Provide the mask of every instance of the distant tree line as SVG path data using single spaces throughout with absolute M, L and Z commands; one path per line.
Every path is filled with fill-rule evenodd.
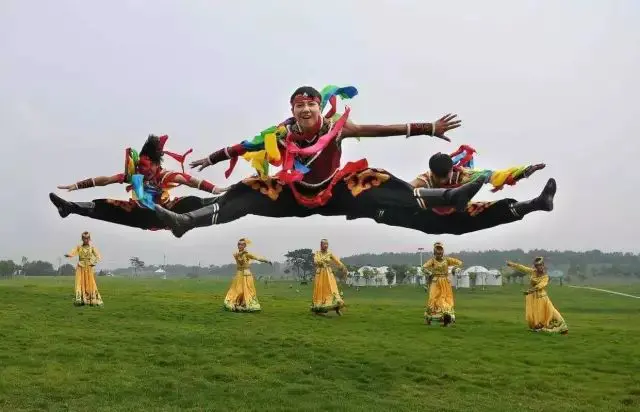
M 467 267 L 477 265 L 501 270 L 506 274 L 511 273 L 504 267 L 505 261 L 509 260 L 530 265 L 535 257 L 543 256 L 550 270 L 561 270 L 569 277 L 584 278 L 601 276 L 640 277 L 640 254 L 616 252 L 605 252 L 594 250 L 583 252 L 548 250 L 531 250 L 526 252 L 521 249 L 507 250 L 465 251 L 451 253 L 462 260 Z M 99 275 L 108 274 L 134 276 L 156 275 L 158 270 L 167 275 L 196 277 L 213 275 L 220 276 L 232 276 L 235 272 L 235 264 L 201 266 L 176 264 L 164 265 L 148 265 L 136 256 L 129 258 L 130 267 L 111 270 L 100 270 Z M 415 267 L 419 266 L 420 260 L 418 253 L 384 253 L 380 254 L 361 254 L 342 258 L 351 273 L 364 266 L 379 267 L 388 266 L 389 270 L 385 275 L 389 277 L 395 276 L 400 284 L 404 279 L 415 275 Z M 258 263 L 252 264 L 252 272 L 259 277 L 264 276 L 272 276 L 287 277 L 306 282 L 312 278 L 314 274 L 313 253 L 312 249 L 298 249 L 287 252 L 283 263 L 274 263 L 273 267 L 267 264 Z M 9 260 L 0 260 L 0 277 L 7 277 L 19 275 L 34 276 L 66 276 L 75 274 L 75 266 L 67 263 L 56 268 L 52 263 L 41 260 L 33 260 L 23 257 L 19 263 Z M 370 276 L 368 272 L 364 271 L 361 276 Z M 424 259 L 429 258 L 429 253 L 425 253 Z

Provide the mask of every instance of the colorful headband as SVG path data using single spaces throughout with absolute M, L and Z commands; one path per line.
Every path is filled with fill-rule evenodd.
M 444 246 L 442 242 L 435 242 L 433 248 L 435 249 L 440 248 L 444 249 Z
M 534 260 L 534 264 L 543 264 L 544 262 L 544 258 L 542 257 L 536 257 Z

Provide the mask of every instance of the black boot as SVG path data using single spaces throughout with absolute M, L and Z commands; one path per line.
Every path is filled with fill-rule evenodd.
M 70 214 L 76 214 L 84 216 L 90 216 L 96 205 L 92 202 L 70 202 L 63 199 L 53 193 L 49 193 L 49 197 L 51 201 L 58 210 L 60 216 L 63 218 L 67 217 Z
M 182 237 L 186 232 L 196 227 L 202 227 L 214 225 L 218 217 L 219 209 L 219 203 L 214 203 L 212 204 L 189 213 L 179 214 L 166 209 L 158 205 L 155 206 L 156 215 L 170 228 L 174 236 L 178 238 Z
M 418 188 L 414 189 L 414 195 L 420 207 L 424 209 L 447 206 L 454 207 L 459 211 L 463 211 L 469 202 L 482 187 L 485 183 L 481 178 L 465 184 L 456 188 L 440 188 L 436 189 L 426 188 Z
M 522 202 L 518 202 L 512 205 L 512 210 L 518 217 L 522 217 L 529 213 L 536 211 L 552 211 L 554 207 L 554 197 L 556 193 L 557 187 L 555 179 L 551 178 L 548 181 L 539 196 L 531 200 Z

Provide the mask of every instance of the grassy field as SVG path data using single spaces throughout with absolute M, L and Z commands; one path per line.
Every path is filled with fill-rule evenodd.
M 527 332 L 523 319 L 523 298 L 518 285 L 456 293 L 458 325 L 450 329 L 422 326 L 423 289 L 416 287 L 344 289 L 348 308 L 342 318 L 312 316 L 308 310 L 311 286 L 289 287 L 289 283 L 257 284 L 264 311 L 258 314 L 225 313 L 220 307 L 228 283 L 209 280 L 134 280 L 99 277 L 99 286 L 105 302 L 104 309 L 72 306 L 72 277 L 45 279 L 0 280 L 0 410 L 95 411 L 190 410 L 237 411 L 623 411 L 640 410 L 640 300 L 591 291 L 554 286 L 549 293 L 571 328 L 568 336 L 552 336 Z M 617 286 L 613 290 L 640 295 L 640 286 Z

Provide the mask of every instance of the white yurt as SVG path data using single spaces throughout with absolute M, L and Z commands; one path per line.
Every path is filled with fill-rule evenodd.
M 388 270 L 387 266 L 378 267 L 364 266 L 355 272 L 351 273 L 347 279 L 346 283 L 355 286 L 388 286 L 388 281 L 386 275 Z M 367 280 L 363 275 L 367 270 L 372 270 L 375 274 L 373 277 Z M 395 285 L 395 276 L 391 283 Z
M 451 283 L 454 288 L 470 288 L 470 281 L 468 273 L 463 270 L 457 270 L 454 276 L 450 271 L 449 279 Z
M 488 275 L 486 278 L 486 285 L 489 286 L 502 286 L 502 275 L 500 271 L 496 269 L 491 269 L 488 271 Z
M 469 283 L 468 287 L 481 286 L 485 286 L 489 275 L 489 270 L 482 266 L 472 266 L 466 269 L 462 272 L 467 276 Z M 475 280 L 473 279 L 475 275 Z

